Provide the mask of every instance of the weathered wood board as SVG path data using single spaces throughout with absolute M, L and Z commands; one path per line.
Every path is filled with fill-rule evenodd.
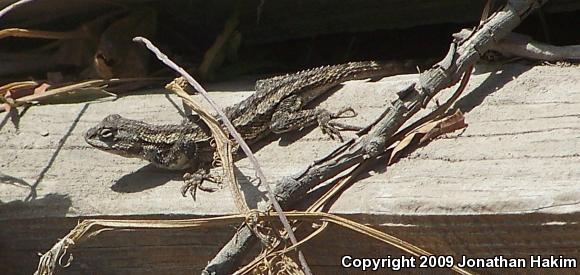
M 464 111 L 468 128 L 435 140 L 387 169 L 381 164 L 344 193 L 331 210 L 398 236 L 434 253 L 476 256 L 551 254 L 580 258 L 580 67 L 566 67 L 508 64 L 501 67 L 479 66 L 458 106 Z M 169 218 L 222 215 L 236 212 L 227 187 L 214 193 L 199 193 L 197 202 L 179 195 L 180 174 L 147 167 L 144 161 L 123 158 L 95 150 L 83 141 L 83 132 L 111 113 L 158 123 L 179 123 L 180 117 L 174 104 L 181 105 L 173 96 L 155 93 L 127 96 L 114 101 L 33 107 L 22 113 L 17 127 L 3 113 L 0 122 L 0 243 L 0 273 L 30 273 L 37 265 L 37 252 L 44 252 L 73 227 L 78 220 L 98 217 Z M 106 233 L 74 250 L 75 259 L 67 271 L 71 273 L 188 274 L 201 269 L 235 230 L 234 226 L 226 228 L 211 228 L 186 232 L 178 231 Z M 271 139 L 256 154 L 270 180 L 297 172 L 310 162 L 338 145 L 316 129 L 309 132 Z M 350 104 L 360 116 L 348 122 L 364 125 L 377 116 L 393 93 L 418 75 L 403 75 L 383 79 L 378 82 L 350 81 L 320 104 L 333 110 Z M 314 270 L 325 273 L 339 270 L 340 256 L 345 254 L 378 257 L 398 252 L 359 235 L 332 227 L 304 250 Z M 223 106 L 236 102 L 249 95 L 252 89 L 251 80 L 209 86 L 212 96 Z M 247 160 L 236 163 L 244 175 L 254 177 Z

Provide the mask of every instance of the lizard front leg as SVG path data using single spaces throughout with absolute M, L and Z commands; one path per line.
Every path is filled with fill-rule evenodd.
M 213 161 L 209 162 L 209 152 L 199 149 L 196 143 L 192 143 L 185 139 L 181 139 L 186 142 L 183 142 L 175 145 L 174 148 L 186 154 L 189 165 L 188 170 L 183 176 L 184 184 L 181 189 L 181 195 L 186 198 L 188 192 L 195 201 L 197 189 L 207 192 L 214 192 L 218 190 L 218 188 L 208 187 L 203 185 L 204 181 L 208 181 L 221 185 L 221 177 L 210 175 L 210 169 L 215 161 L 215 157 L 214 153 L 211 153 Z M 202 148 L 212 145 L 209 140 L 206 146 L 202 146 Z
M 188 138 L 186 134 L 181 133 L 174 143 L 174 144 L 167 148 L 162 148 L 162 146 L 148 146 L 145 151 L 148 159 L 149 159 L 158 166 L 173 170 L 188 170 L 183 176 L 184 184 L 181 189 L 181 192 L 184 197 L 189 192 L 195 201 L 197 189 L 208 192 L 213 192 L 218 190 L 214 188 L 203 186 L 205 180 L 220 184 L 220 179 L 209 174 L 210 166 L 206 159 L 207 152 L 200 149 L 195 139 Z
M 333 139 L 337 138 L 342 141 L 342 137 L 340 131 L 350 130 L 352 131 L 362 129 L 360 127 L 332 121 L 333 119 L 342 118 L 348 118 L 355 117 L 357 114 L 352 108 L 348 107 L 342 109 L 337 112 L 332 113 L 325 109 L 319 108 L 302 110 L 302 103 L 299 96 L 291 96 L 280 102 L 278 109 L 272 116 L 270 124 L 270 129 L 275 133 L 283 133 L 295 130 L 300 130 L 306 127 L 316 124 L 321 128 L 322 132 L 328 135 Z

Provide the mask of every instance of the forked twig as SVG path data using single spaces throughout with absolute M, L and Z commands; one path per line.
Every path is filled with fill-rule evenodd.
M 510 32 L 526 17 L 535 9 L 549 0 L 510 0 L 502 9 L 495 12 L 467 39 L 456 43 L 452 43 L 447 57 L 430 69 L 420 74 L 419 79 L 398 93 L 399 98 L 392 101 L 385 114 L 367 133 L 340 150 L 340 154 L 333 154 L 321 161 L 309 166 L 303 171 L 292 177 L 283 178 L 276 183 L 276 196 L 282 204 L 289 207 L 305 196 L 307 192 L 322 182 L 332 178 L 360 163 L 367 159 L 378 157 L 385 149 L 389 140 L 409 118 L 419 111 L 429 99 L 436 95 L 439 91 L 452 85 L 459 81 L 463 73 L 479 60 L 480 55 L 492 47 L 495 41 L 501 40 L 506 34 Z M 207 267 L 222 273 L 229 273 L 235 262 L 241 259 L 255 239 L 248 233 L 248 229 L 241 229 L 220 251 L 214 258 Z
M 233 169 L 232 147 L 227 136 L 227 134 L 216 119 L 200 105 L 195 101 L 190 96 L 182 87 L 182 85 L 175 80 L 165 86 L 166 88 L 172 91 L 180 97 L 182 98 L 183 102 L 199 115 L 202 120 L 207 124 L 211 131 L 216 143 L 216 148 L 222 162 L 222 169 L 223 169 L 231 191 L 234 198 L 234 202 L 240 213 L 249 213 L 250 209 L 246 203 L 237 182 Z

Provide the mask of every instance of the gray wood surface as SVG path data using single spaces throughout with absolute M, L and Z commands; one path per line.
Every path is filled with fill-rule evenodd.
M 479 66 L 458 106 L 464 111 L 468 128 L 439 138 L 387 169 L 381 164 L 342 195 L 330 211 L 373 225 L 435 253 L 452 253 L 478 256 L 538 254 L 560 254 L 579 257 L 580 224 L 580 67 L 566 67 L 508 64 L 501 67 Z M 146 167 L 144 161 L 123 158 L 95 150 L 87 145 L 81 137 L 84 131 L 110 113 L 118 113 L 127 117 L 161 123 L 179 123 L 181 117 L 165 94 L 143 94 L 124 97 L 114 101 L 33 107 L 23 113 L 17 127 L 3 113 L 0 122 L 0 238 L 0 261 L 9 264 L 1 268 L 9 273 L 34 269 L 37 263 L 36 252 L 43 252 L 75 225 L 78 219 L 106 216 L 175 218 L 184 216 L 208 216 L 232 213 L 236 210 L 226 187 L 214 193 L 199 193 L 197 202 L 179 195 L 180 175 Z M 187 232 L 179 231 L 106 233 L 74 250 L 75 259 L 68 271 L 75 273 L 167 273 L 184 274 L 202 268 L 234 231 L 233 227 Z M 256 153 L 270 181 L 296 172 L 337 145 L 315 129 L 306 133 L 271 139 Z M 418 75 L 405 75 L 382 79 L 378 82 L 351 81 L 320 104 L 333 110 L 349 104 L 361 114 L 350 123 L 365 125 L 381 113 L 387 99 Z M 352 233 L 332 228 L 304 250 L 314 271 L 339 266 L 339 254 L 375 255 L 391 253 L 388 248 Z M 208 86 L 216 100 L 225 106 L 240 100 L 251 93 L 251 80 Z M 253 177 L 248 161 L 242 160 L 237 163 L 242 175 Z M 244 190 L 254 195 L 252 185 L 246 184 Z M 29 186 L 35 186 L 34 197 Z M 450 93 L 449 88 L 440 100 Z

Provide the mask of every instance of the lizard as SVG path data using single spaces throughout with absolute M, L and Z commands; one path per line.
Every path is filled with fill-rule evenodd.
M 224 113 L 247 143 L 251 144 L 272 133 L 281 134 L 318 124 L 322 131 L 333 139 L 341 139 L 340 130 L 358 130 L 358 127 L 333 121 L 334 119 L 353 117 L 358 114 L 351 108 L 346 107 L 336 112 L 331 112 L 322 108 L 306 108 L 308 103 L 345 81 L 382 77 L 397 74 L 414 72 L 416 62 L 396 62 L 384 63 L 373 61 L 362 61 L 319 67 L 298 72 L 256 81 L 254 93 L 244 100 L 224 109 Z M 212 145 L 212 137 L 208 127 L 200 120 L 185 118 L 181 124 L 169 125 L 154 125 L 141 121 L 124 118 L 116 113 L 106 117 L 97 125 L 87 130 L 84 137 L 88 144 L 98 149 L 125 157 L 138 158 L 148 161 L 161 168 L 173 170 L 187 170 L 183 177 L 186 183 L 182 189 L 182 195 L 186 196 L 188 190 L 195 199 L 195 190 L 215 191 L 200 184 L 205 180 L 215 182 L 219 181 L 208 173 L 214 160 L 215 149 Z

